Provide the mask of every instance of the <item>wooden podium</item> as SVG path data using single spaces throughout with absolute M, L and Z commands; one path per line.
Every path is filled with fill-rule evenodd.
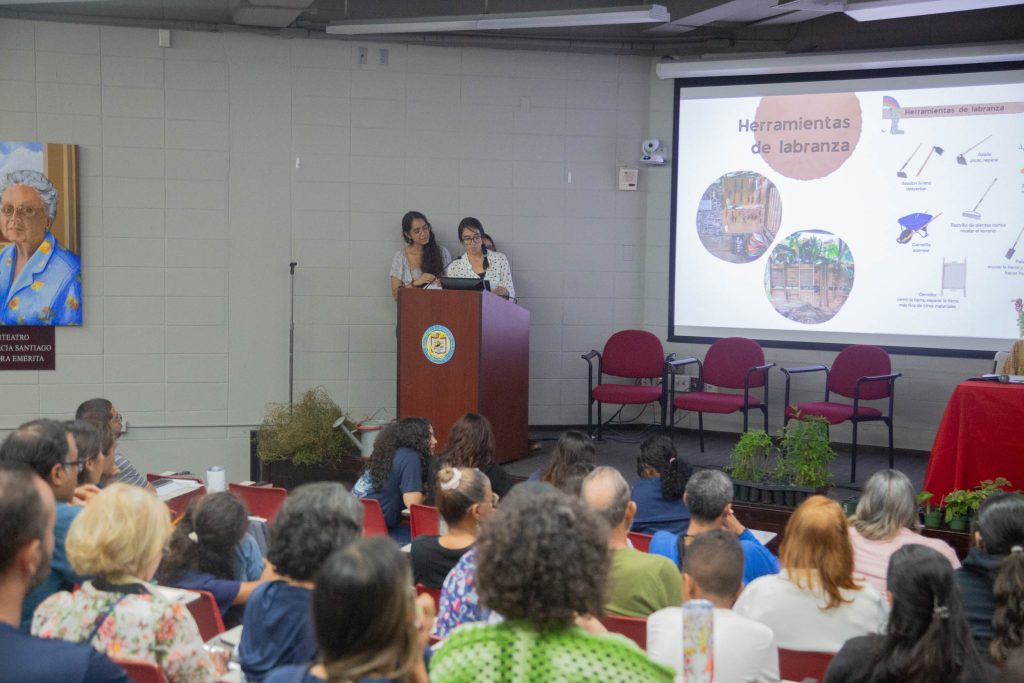
M 402 288 L 399 292 L 398 361 L 398 418 L 421 416 L 431 421 L 438 441 L 437 453 L 444 449 L 451 426 L 465 413 L 476 412 L 486 416 L 492 424 L 496 441 L 496 460 L 500 463 L 524 457 L 528 451 L 529 312 L 519 306 L 489 292 Z

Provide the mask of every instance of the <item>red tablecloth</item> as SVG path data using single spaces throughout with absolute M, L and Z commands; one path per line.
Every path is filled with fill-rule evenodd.
M 1024 488 L 1024 385 L 971 381 L 964 381 L 956 387 L 949 401 L 938 430 L 925 476 L 924 489 L 935 494 L 934 501 L 940 501 L 949 491 L 959 488 L 972 488 L 982 480 L 1003 476 L 1013 483 L 1013 489 Z

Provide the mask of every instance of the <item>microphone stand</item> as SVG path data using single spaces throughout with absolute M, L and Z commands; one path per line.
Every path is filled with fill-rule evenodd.
M 294 312 L 294 275 L 297 262 L 289 262 L 290 278 L 290 317 L 289 340 L 289 356 L 288 383 L 289 405 L 293 405 L 294 369 L 294 333 L 295 329 Z

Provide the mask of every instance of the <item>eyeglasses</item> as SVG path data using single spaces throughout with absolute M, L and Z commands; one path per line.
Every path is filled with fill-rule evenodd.
M 476 235 L 463 237 L 461 240 L 464 244 L 480 243 L 482 241 L 482 237 L 478 234 L 474 234 Z
M 17 207 L 11 204 L 4 204 L 0 209 L 0 213 L 6 218 L 10 218 L 16 215 L 28 219 L 32 219 L 45 214 L 45 207 L 21 205 Z
M 429 233 L 432 227 L 428 224 L 410 229 L 410 234 L 418 236 L 420 235 Z

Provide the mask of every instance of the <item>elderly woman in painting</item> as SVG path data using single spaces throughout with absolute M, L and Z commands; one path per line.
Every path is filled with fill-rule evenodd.
M 0 178 L 0 234 L 9 243 L 0 253 L 0 325 L 81 325 L 81 266 L 79 257 L 60 246 L 50 230 L 57 213 L 58 194 L 56 189 L 44 174 L 30 170 L 17 170 Z

